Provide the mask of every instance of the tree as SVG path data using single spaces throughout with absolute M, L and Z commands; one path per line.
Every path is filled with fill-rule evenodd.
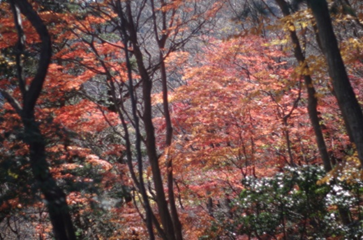
M 288 67 L 284 59 L 285 55 L 278 48 L 266 47 L 264 39 L 250 36 L 249 38 L 240 37 L 223 41 L 216 39 L 210 39 L 196 60 L 200 65 L 188 67 L 183 76 L 187 82 L 185 86 L 181 86 L 172 93 L 172 120 L 175 127 L 174 131 L 178 140 L 173 143 L 170 153 L 175 161 L 175 169 L 179 170 L 174 179 L 183 186 L 182 191 L 184 201 L 199 201 L 206 204 L 208 198 L 212 198 L 213 202 L 224 202 L 223 195 L 227 192 L 231 197 L 238 193 L 240 187 L 239 182 L 242 178 L 250 175 L 265 176 L 271 174 L 276 167 L 291 163 L 290 155 L 296 163 L 308 161 L 317 153 L 299 146 L 299 141 L 312 142 L 311 136 L 301 132 L 308 132 L 308 125 L 304 116 L 305 110 L 295 103 L 299 101 L 300 87 L 299 79 L 288 80 L 290 76 L 294 76 L 293 69 Z M 286 142 L 286 133 L 289 133 L 290 139 Z M 269 169 L 262 170 L 261 166 L 269 166 Z M 158 125 L 162 127 L 161 120 L 157 120 Z M 305 155 L 305 159 L 298 156 Z M 292 122 L 292 117 L 296 122 Z
M 316 139 L 320 154 L 324 164 L 324 168 L 326 172 L 330 172 L 332 169 L 330 159 L 326 145 L 320 123 L 318 112 L 318 101 L 315 90 L 313 81 L 309 73 L 310 71 L 301 47 L 300 42 L 295 31 L 295 27 L 292 22 L 288 22 L 289 26 L 288 26 L 292 43 L 294 47 L 294 55 L 302 69 L 302 72 L 304 76 L 305 84 L 308 94 L 308 109 L 309 117 L 313 127 Z M 284 16 L 287 17 L 290 15 L 289 7 L 287 3 L 283 0 L 276 0 L 277 3 L 282 11 Z M 349 213 L 345 210 L 340 208 L 339 211 L 344 224 L 348 225 L 350 222 Z
M 308 109 L 310 120 L 312 124 L 315 134 L 317 140 L 317 144 L 323 161 L 325 170 L 328 172 L 332 169 L 327 149 L 323 135 L 320 125 L 317 107 L 317 100 L 316 91 L 314 87 L 312 77 L 308 74 L 309 70 L 309 67 L 307 63 L 301 47 L 300 42 L 295 31 L 290 29 L 290 35 L 294 48 L 294 54 L 299 64 L 302 68 L 303 75 L 308 94 Z M 282 11 L 284 16 L 286 17 L 290 15 L 289 7 L 287 3 L 283 0 L 276 0 L 277 4 L 278 4 Z M 290 28 L 295 30 L 293 23 L 287 23 L 291 24 Z
M 314 15 L 318 29 L 318 34 L 329 68 L 329 74 L 331 78 L 334 89 L 334 93 L 338 101 L 339 106 L 344 118 L 344 120 L 350 134 L 350 139 L 356 146 L 361 164 L 363 167 L 363 131 L 362 127 L 363 121 L 363 114 L 360 106 L 355 96 L 355 94 L 349 80 L 340 52 L 336 38 L 334 33 L 330 16 L 327 4 L 325 0 L 321 0 L 317 1 L 307 1 Z
M 140 1 L 138 5 L 134 5 L 131 1 L 118 1 L 102 4 L 86 4 L 83 9 L 89 13 L 87 17 L 81 13 L 73 19 L 76 27 L 72 29 L 74 36 L 81 40 L 58 54 L 63 61 L 74 61 L 76 55 L 82 57 L 77 61 L 84 71 L 82 75 L 102 79 L 109 95 L 109 110 L 115 111 L 118 115 L 123 129 L 116 130 L 115 134 L 122 136 L 125 147 L 125 155 L 130 174 L 135 186 L 141 195 L 141 204 L 145 211 L 145 222 L 148 228 L 149 235 L 152 240 L 155 227 L 162 238 L 175 239 L 182 239 L 181 227 L 174 199 L 172 160 L 168 161 L 166 182 L 168 187 L 168 195 L 164 193 L 164 183 L 163 179 L 164 167 L 159 165 L 159 159 L 161 155 L 167 155 L 168 147 L 172 141 L 172 128 L 170 118 L 168 114 L 168 74 L 165 67 L 165 60 L 170 54 L 179 50 L 194 36 L 199 33 L 202 25 L 220 8 L 220 4 L 202 5 L 194 9 L 196 2 L 170 1 Z M 157 112 L 153 109 L 151 97 L 156 85 L 161 88 L 164 97 L 162 114 L 168 127 L 166 131 L 165 144 L 157 145 L 153 120 Z M 152 174 L 153 187 L 145 181 L 143 173 L 145 165 L 150 167 Z M 156 204 L 161 223 L 160 225 L 152 209 Z M 96 97 L 92 99 L 100 104 L 105 104 Z M 137 159 L 137 168 L 132 164 Z M 149 199 L 150 193 L 154 198 Z M 157 84 L 161 78 L 161 85 Z
M 11 6 L 13 13 L 16 28 L 18 36 L 18 40 L 16 48 L 16 61 L 18 82 L 22 98 L 22 106 L 8 92 L 1 90 L 2 94 L 17 113 L 21 119 L 24 129 L 23 141 L 29 146 L 29 157 L 33 175 L 38 184 L 41 191 L 45 197 L 53 228 L 56 239 L 76 239 L 69 210 L 67 205 L 65 193 L 59 188 L 49 171 L 49 165 L 46 160 L 45 147 L 45 139 L 39 128 L 38 124 L 35 117 L 35 106 L 41 92 L 42 88 L 47 72 L 51 57 L 51 41 L 47 29 L 38 15 L 27 1 L 12 1 Z M 22 62 L 21 57 L 23 53 L 25 45 L 25 37 L 20 13 L 25 15 L 37 32 L 41 41 L 41 48 L 39 61 L 37 70 L 34 77 L 28 86 L 22 72 Z
M 313 19 L 303 3 L 299 8 L 290 8 L 285 1 L 275 0 L 282 7 L 284 18 L 280 19 L 274 1 L 165 1 L 160 0 L 116 1 L 62 1 L 58 3 L 32 2 L 31 6 L 47 27 L 54 55 L 47 62 L 47 72 L 33 106 L 32 125 L 26 122 L 22 113 L 37 73 L 40 60 L 44 62 L 44 43 L 26 14 L 17 32 L 8 3 L 1 2 L 0 55 L 0 85 L 2 93 L 0 115 L 0 227 L 5 226 L 13 234 L 1 233 L 0 237 L 35 238 L 53 237 L 47 216 L 54 217 L 54 212 L 48 212 L 45 205 L 47 196 L 35 190 L 40 184 L 29 157 L 29 146 L 35 142 L 43 154 L 39 155 L 46 167 L 40 169 L 52 177 L 52 186 L 61 191 L 77 238 L 88 239 L 177 239 L 252 238 L 308 238 L 312 236 L 328 238 L 334 235 L 347 238 L 359 237 L 361 218 L 361 173 L 357 168 L 359 161 L 346 133 L 335 97 L 331 94 L 326 62 L 318 45 L 324 41 L 305 41 L 316 36 Z M 352 18 L 341 14 L 344 6 L 338 3 L 332 22 L 340 42 L 341 54 L 358 100 L 363 100 L 360 50 L 363 46 L 358 29 L 346 35 L 342 30 L 350 20 L 359 28 L 359 12 Z M 340 209 L 351 210 L 351 224 L 342 224 L 335 213 Z M 19 35 L 25 36 L 21 51 L 12 51 Z M 26 219 L 27 229 L 14 228 L 17 218 Z M 36 132 L 40 138 L 26 138 Z M 324 177 L 321 162 L 327 172 Z

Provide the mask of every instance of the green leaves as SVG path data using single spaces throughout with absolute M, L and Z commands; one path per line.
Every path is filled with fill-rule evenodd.
M 336 215 L 335 210 L 337 205 L 349 209 L 355 208 L 359 203 L 359 198 L 358 194 L 361 185 L 348 185 L 342 182 L 318 185 L 317 181 L 324 176 L 325 172 L 321 166 L 306 166 L 299 167 L 286 167 L 283 172 L 278 173 L 272 177 L 259 178 L 251 177 L 247 177 L 241 181 L 244 188 L 236 198 L 232 200 L 230 208 L 233 209 L 233 218 L 227 220 L 225 215 L 219 214 L 216 223 L 220 224 L 226 229 L 238 235 L 247 235 L 253 237 L 260 237 L 265 234 L 278 238 L 282 237 L 290 239 L 295 238 L 299 238 L 304 236 L 325 237 L 334 235 L 339 236 L 349 237 L 359 234 L 359 221 L 356 226 L 343 227 Z

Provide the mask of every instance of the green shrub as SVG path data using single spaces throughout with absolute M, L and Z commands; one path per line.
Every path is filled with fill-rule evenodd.
M 334 236 L 339 236 L 351 239 L 359 237 L 363 235 L 362 224 L 360 213 L 360 194 L 363 188 L 362 181 L 357 181 L 353 184 L 339 181 L 321 184 L 317 184 L 318 180 L 324 177 L 325 173 L 322 167 L 315 166 L 311 166 L 291 167 L 286 167 L 283 172 L 277 173 L 274 177 L 268 178 L 264 178 L 246 177 L 242 182 L 244 188 L 237 197 L 231 200 L 230 207 L 232 214 L 227 215 L 220 213 L 215 215 L 216 220 L 213 227 L 218 226 L 224 230 L 224 235 L 232 237 L 240 235 L 245 235 L 253 237 L 269 236 L 275 238 L 295 239 L 318 238 L 324 238 Z M 338 207 L 347 210 L 353 210 L 352 219 L 352 223 L 346 226 L 339 221 Z

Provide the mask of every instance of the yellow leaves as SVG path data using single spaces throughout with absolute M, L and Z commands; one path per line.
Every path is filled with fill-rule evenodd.
M 298 76 L 311 75 L 312 71 L 311 72 L 310 68 L 307 67 L 307 63 L 305 62 L 306 63 L 301 63 L 299 66 L 295 67 L 295 72 L 297 75 Z
M 11 178 L 17 179 L 19 175 L 15 173 L 13 173 L 9 168 L 7 172 L 8 174 L 8 176 L 13 177 Z
M 304 29 L 309 25 L 307 21 L 304 21 L 300 22 L 301 27 Z
M 326 176 L 318 181 L 317 184 L 322 185 L 320 184 L 325 184 L 329 182 L 333 179 L 336 179 L 343 182 L 343 181 L 349 184 L 354 184 L 362 180 L 363 180 L 363 169 L 360 169 L 360 163 L 357 152 L 355 151 L 354 155 L 348 156 L 346 157 L 344 162 L 340 163 L 335 166 L 333 170 L 326 174 Z
M 310 72 L 307 73 L 314 73 L 315 76 L 320 76 L 318 75 L 326 76 L 327 67 L 325 59 L 323 55 L 311 55 L 306 58 L 306 63 L 308 64 Z
M 287 29 L 290 31 L 295 31 L 296 30 L 294 25 L 292 23 L 288 23 L 287 25 Z
M 361 50 L 363 47 L 363 38 L 352 37 L 347 39 L 341 43 L 340 48 L 343 59 L 346 64 L 353 64 L 360 61 L 361 60 L 363 55 Z
M 288 43 L 288 39 L 287 38 L 285 39 L 280 39 L 282 40 L 278 39 L 275 39 L 268 43 L 266 43 L 263 45 L 267 47 L 269 46 L 280 45 L 284 45 Z
M 152 97 L 152 105 L 162 104 L 163 102 L 163 93 L 161 92 L 159 93 L 153 94 Z M 175 100 L 175 95 L 173 93 L 169 93 L 168 96 L 168 103 L 173 102 L 174 98 Z
M 311 12 L 308 10 L 304 10 L 306 11 L 298 11 L 295 13 L 285 17 L 281 18 L 280 21 L 283 25 L 284 26 L 282 26 L 285 31 L 295 31 L 304 29 L 311 24 L 311 20 L 312 16 L 309 12 Z M 278 28 L 278 26 L 275 27 Z

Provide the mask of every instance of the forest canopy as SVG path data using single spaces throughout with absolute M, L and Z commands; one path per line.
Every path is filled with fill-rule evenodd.
M 0 3 L 0 239 L 162 239 L 166 240 L 201 239 L 361 239 L 363 235 L 363 60 L 363 3 L 358 0 L 131 0 L 76 1 L 8 0 Z

